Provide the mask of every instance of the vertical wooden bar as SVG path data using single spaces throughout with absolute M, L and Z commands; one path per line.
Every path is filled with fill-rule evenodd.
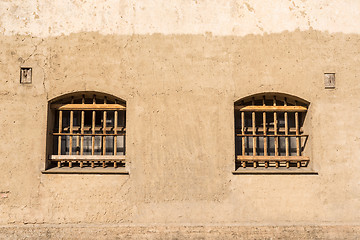
M 257 137 L 255 136 L 256 134 L 256 127 L 255 112 L 252 112 L 252 126 L 253 142 L 253 156 L 254 156 L 258 155 L 256 154 L 257 146 L 257 141 L 256 143 Z M 257 163 L 255 160 L 253 163 L 253 167 L 255 168 L 257 167 Z M 255 103 L 254 98 L 252 98 L 252 104 L 254 107 Z
M 114 119 L 115 117 L 114 124 L 114 133 L 116 137 L 117 135 L 117 129 L 118 119 L 117 121 L 118 117 L 118 111 L 115 111 L 114 114 Z M 117 138 L 114 138 L 114 151 L 114 155 L 117 155 L 117 148 L 115 146 L 118 146 L 116 145 L 117 143 Z
M 242 156 L 245 156 L 245 136 L 244 138 L 245 130 L 245 119 L 244 114 L 246 113 L 242 112 L 241 113 L 241 129 L 243 137 L 242 138 Z M 246 163 L 244 160 L 242 163 L 242 167 L 245 168 L 246 168 Z
M 275 156 L 278 156 L 279 155 L 278 150 L 278 135 L 277 137 L 278 131 L 278 125 L 277 116 L 277 112 L 274 112 L 274 132 L 275 138 L 274 136 L 275 150 Z M 274 96 L 273 99 L 273 106 L 276 106 L 276 96 Z M 279 162 L 277 161 L 274 163 L 276 164 L 276 168 L 280 167 L 279 166 Z
M 296 136 L 297 134 L 296 138 L 296 142 L 297 156 L 300 156 L 300 144 L 299 133 L 300 135 L 299 128 L 299 121 L 298 112 L 295 112 L 295 120 Z M 301 162 L 297 162 L 297 167 L 300 168 L 301 166 Z M 297 101 L 295 101 L 295 105 L 297 105 Z
M 285 111 L 284 113 L 285 127 L 285 144 L 286 156 L 289 156 L 289 139 L 288 134 L 289 136 L 288 127 L 288 112 Z M 286 163 L 286 167 L 288 168 L 290 167 L 290 163 L 287 159 Z M 284 106 L 287 106 L 287 98 L 285 98 L 284 101 Z
M 59 126 L 58 133 L 62 133 L 62 119 L 63 114 L 61 113 L 63 113 L 60 109 L 59 114 Z M 61 143 L 62 137 L 60 134 L 58 137 L 58 155 L 61 155 Z M 57 165 L 59 166 L 57 167 L 61 167 L 61 161 L 58 161 Z
M 96 112 L 94 111 L 92 111 L 92 148 L 91 152 L 93 156 L 94 155 L 95 141 L 95 126 L 96 116 Z M 93 104 L 96 104 L 96 97 L 97 96 L 93 95 Z M 92 159 L 91 163 L 91 167 L 94 168 L 94 162 Z
M 117 155 L 117 133 L 118 117 L 118 111 L 115 111 L 114 114 L 114 135 L 115 133 L 114 140 L 114 155 Z
M 70 133 L 69 138 L 70 136 L 69 146 L 70 144 L 69 149 L 69 155 L 72 155 L 72 148 L 73 142 L 72 144 L 73 138 L 73 134 L 72 136 L 73 132 L 73 112 L 71 109 L 70 114 Z M 69 163 L 69 167 L 72 167 L 72 162 L 70 159 Z M 72 96 L 71 104 L 75 103 L 74 102 L 74 100 Z
M 115 111 L 114 114 L 114 135 L 115 133 L 114 138 L 114 155 L 117 155 L 117 133 L 118 117 L 118 111 Z M 117 165 L 117 163 L 115 160 L 114 162 L 114 166 L 116 169 Z M 115 102 L 116 104 L 116 101 Z
M 84 139 L 84 125 L 85 111 L 81 111 L 81 135 L 82 133 L 81 137 L 80 150 L 80 155 L 83 155 L 83 151 Z M 85 104 L 85 97 L 83 94 L 82 99 L 82 104 Z M 83 161 L 80 161 L 80 166 L 82 169 L 83 165 Z
M 103 155 L 106 155 L 106 127 L 107 115 L 107 111 L 104 110 L 103 115 L 103 135 L 104 133 L 103 138 Z M 107 102 L 107 100 L 105 96 L 104 98 L 104 104 L 108 103 Z M 105 161 L 103 161 L 103 167 L 105 167 Z
M 80 153 L 80 152 L 78 148 L 78 147 L 80 143 L 80 139 L 78 134 L 76 137 L 76 155 L 79 155 Z
M 264 142 L 264 156 L 267 156 L 267 133 L 266 116 L 266 112 L 263 112 L 263 126 Z M 263 96 L 263 106 L 267 105 L 265 103 L 265 96 Z M 265 168 L 268 168 L 268 161 L 265 161 Z

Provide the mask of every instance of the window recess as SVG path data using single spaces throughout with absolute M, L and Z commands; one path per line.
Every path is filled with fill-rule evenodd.
M 305 146 L 308 140 L 308 135 L 304 133 L 303 126 L 308 107 L 308 103 L 298 98 L 286 95 L 276 94 L 259 94 L 242 99 L 236 102 L 234 107 L 235 111 L 235 171 L 254 170 L 293 170 L 306 169 L 311 159 L 305 155 Z
M 50 128 L 51 141 L 50 153 L 48 159 L 47 169 L 65 169 L 69 168 L 87 169 L 114 168 L 125 167 L 126 108 L 125 101 L 109 96 L 103 95 L 98 96 L 90 93 L 83 94 L 65 97 L 50 104 L 50 111 L 53 124 Z

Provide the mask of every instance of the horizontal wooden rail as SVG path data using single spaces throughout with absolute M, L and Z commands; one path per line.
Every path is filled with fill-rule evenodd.
M 59 110 L 70 110 L 74 111 L 81 110 L 107 110 L 105 111 L 114 110 L 126 110 L 126 107 L 119 104 L 53 104 L 52 103 L 51 108 Z
M 85 134 L 77 133 L 51 133 L 55 136 L 124 136 L 127 134 L 124 132 L 119 132 L 117 133 L 108 133 L 110 134 L 106 133 L 107 134 L 101 133 L 94 133 L 96 134 L 88 133 L 83 133 Z
M 102 164 L 101 165 L 104 169 L 109 164 L 113 164 L 113 167 L 116 168 L 118 167 L 118 164 L 124 164 L 125 160 L 125 155 L 50 155 L 48 159 L 52 162 L 57 162 L 57 167 L 59 168 L 63 167 L 64 163 L 69 165 L 66 167 L 72 168 L 74 164 L 78 163 L 80 164 L 80 168 L 83 168 L 85 164 L 90 164 L 89 167 L 94 168 L 96 163 L 96 165 Z
M 98 126 L 94 127 L 94 131 L 102 131 L 104 130 L 103 126 Z M 93 128 L 90 126 L 84 126 L 84 131 L 89 131 L 93 130 Z M 73 126 L 73 131 L 79 131 L 81 130 L 81 126 Z M 122 127 L 117 127 L 117 131 L 124 132 L 126 131 L 126 128 Z M 112 126 L 108 126 L 107 128 L 106 126 L 106 131 L 113 131 L 114 129 L 114 127 Z M 64 127 L 62 131 L 70 131 L 70 127 Z M 57 131 L 58 130 L 54 131 L 57 132 Z
M 307 108 L 302 106 L 256 106 L 250 105 L 252 106 L 235 106 L 235 110 L 237 110 L 245 112 L 306 112 L 307 110 Z
M 54 161 L 124 161 L 125 159 L 125 155 L 50 155 L 49 158 L 49 160 Z
M 305 156 L 244 156 L 238 155 L 237 158 L 238 161 L 249 161 L 251 162 L 256 161 L 260 162 L 271 161 L 287 161 L 291 162 L 304 161 L 310 161 L 310 158 Z
M 268 135 L 260 134 L 236 134 L 236 136 L 241 137 L 307 137 L 310 135 L 295 135 L 297 134 L 291 135 L 292 134 L 284 135 L 279 134 L 277 135 L 266 134 Z
M 248 127 L 244 127 L 244 132 L 252 132 L 253 128 L 250 126 Z M 278 132 L 285 132 L 286 130 L 286 128 L 284 127 L 279 127 L 275 130 Z M 275 132 L 275 131 L 274 127 L 267 127 L 266 130 L 268 132 Z M 256 130 L 260 132 L 263 132 L 263 127 L 255 127 Z M 295 132 L 296 134 L 296 129 L 295 127 L 294 128 L 290 128 L 289 127 L 288 132 Z M 240 128 L 236 128 L 235 131 L 238 132 L 242 132 L 242 129 Z M 303 129 L 300 128 L 299 133 L 303 132 Z

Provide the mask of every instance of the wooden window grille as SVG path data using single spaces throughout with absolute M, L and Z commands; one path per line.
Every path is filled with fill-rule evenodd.
M 65 168 L 77 167 L 82 168 L 111 167 L 116 168 L 125 166 L 125 147 L 126 125 L 126 105 L 124 101 L 112 97 L 81 94 L 80 96 L 73 96 L 51 103 L 50 107 L 54 122 L 51 133 L 53 146 L 52 152 L 49 156 L 49 161 L 50 167 Z
M 304 156 L 304 150 L 308 137 L 303 131 L 303 125 L 308 107 L 308 103 L 298 98 L 289 96 L 264 94 L 265 95 L 256 95 L 246 98 L 235 103 L 235 140 L 236 170 L 248 168 L 260 168 L 264 169 L 273 168 L 300 168 L 307 167 L 310 160 L 309 157 Z

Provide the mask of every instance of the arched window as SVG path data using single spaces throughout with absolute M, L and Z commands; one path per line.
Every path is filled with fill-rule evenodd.
M 308 136 L 303 132 L 303 126 L 309 103 L 302 99 L 290 95 L 275 93 L 258 94 L 241 99 L 235 103 L 235 140 L 236 170 L 244 170 L 247 168 L 256 169 L 277 169 L 300 168 L 307 167 L 310 159 L 303 155 Z
M 63 96 L 54 100 L 49 103 L 49 128 L 50 138 L 49 140 L 47 169 L 76 169 L 81 170 L 85 169 L 114 168 L 125 167 L 125 146 L 126 124 L 126 102 L 113 96 L 99 93 L 85 92 L 80 93 L 72 94 Z

